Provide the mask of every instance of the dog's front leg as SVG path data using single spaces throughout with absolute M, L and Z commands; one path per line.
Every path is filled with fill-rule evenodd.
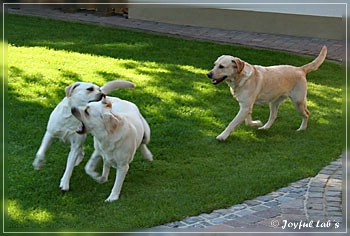
M 69 189 L 69 183 L 75 164 L 78 157 L 81 154 L 82 150 L 82 145 L 83 144 L 74 142 L 72 143 L 71 144 L 71 148 L 67 161 L 66 165 L 66 169 L 62 178 L 61 177 L 60 185 L 60 189 L 63 191 L 68 191 Z
M 237 115 L 236 116 L 230 123 L 222 133 L 215 138 L 219 141 L 223 141 L 227 139 L 227 138 L 234 129 L 246 119 L 249 114 L 250 110 L 249 107 L 245 106 L 245 104 L 240 104 L 240 109 Z
M 126 175 L 128 171 L 129 167 L 129 166 L 127 163 L 126 165 L 118 167 L 117 168 L 117 173 L 114 185 L 111 192 L 109 196 L 105 201 L 106 202 L 111 202 L 119 199 L 120 192 Z
M 99 176 L 99 173 L 95 171 L 98 163 L 102 158 L 98 150 L 95 149 L 92 155 L 89 160 L 85 166 L 85 172 L 90 176 L 97 181 L 97 177 Z
M 254 121 L 253 122 L 252 117 L 250 112 L 245 120 L 246 124 L 253 127 L 258 126 L 262 126 L 262 122 L 260 120 L 256 120 Z
M 105 183 L 108 179 L 110 168 L 110 164 L 108 164 L 106 160 L 104 160 L 103 167 L 102 175 L 96 178 L 96 181 L 100 183 Z

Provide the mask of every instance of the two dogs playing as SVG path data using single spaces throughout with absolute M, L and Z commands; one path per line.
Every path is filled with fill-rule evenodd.
M 134 84 L 127 81 L 111 81 L 101 88 L 96 85 L 88 83 L 76 83 L 66 88 L 66 97 L 59 103 L 50 116 L 46 132 L 33 164 L 35 169 L 42 168 L 45 158 L 45 154 L 53 139 L 58 138 L 64 141 L 69 141 L 71 145 L 71 150 L 68 157 L 66 169 L 60 183 L 61 190 L 65 191 L 69 190 L 69 182 L 74 167 L 80 163 L 84 156 L 82 145 L 85 141 L 87 132 L 91 132 L 94 136 L 94 152 L 85 167 L 87 174 L 100 183 L 107 181 L 111 166 L 117 169 L 117 173 L 114 185 L 110 194 L 106 201 L 110 202 L 118 199 L 126 175 L 137 148 L 139 147 L 143 156 L 148 160 L 152 161 L 152 154 L 146 146 L 150 140 L 150 127 L 139 111 L 136 105 L 130 102 L 117 98 L 105 96 L 109 92 L 118 88 L 133 88 Z M 259 126 L 261 130 L 270 128 L 277 116 L 278 107 L 285 99 L 290 98 L 294 104 L 296 109 L 302 117 L 302 122 L 298 131 L 306 129 L 308 124 L 309 112 L 307 108 L 307 86 L 306 75 L 310 72 L 318 69 L 326 57 L 327 49 L 325 45 L 316 59 L 306 65 L 299 67 L 284 65 L 266 67 L 250 64 L 236 57 L 225 55 L 219 57 L 214 64 L 214 68 L 206 75 L 211 79 L 213 84 L 217 85 L 224 81 L 229 85 L 232 94 L 238 101 L 240 108 L 239 112 L 222 133 L 215 138 L 220 141 L 224 141 L 236 127 L 244 121 L 251 126 Z M 260 120 L 252 121 L 252 111 L 254 104 L 269 103 L 270 111 L 269 119 L 264 126 Z M 100 159 L 103 159 L 103 170 L 100 176 L 96 171 L 96 167 Z
M 92 177 L 99 182 L 103 182 L 107 181 L 110 166 L 114 167 L 118 170 L 114 186 L 110 195 L 106 200 L 107 202 L 117 200 L 126 174 L 128 170 L 129 164 L 132 160 L 136 150 L 140 146 L 141 152 L 147 160 L 152 160 L 152 154 L 146 146 L 150 140 L 150 129 L 146 121 L 142 116 L 137 107 L 133 103 L 112 97 L 106 97 L 106 94 L 115 89 L 124 88 L 134 88 L 134 84 L 128 81 L 116 80 L 107 83 L 101 88 L 94 84 L 90 83 L 79 82 L 71 85 L 66 88 L 66 96 L 56 107 L 51 114 L 48 123 L 46 131 L 40 147 L 36 155 L 33 165 L 36 170 L 40 170 L 45 165 L 45 155 L 54 138 L 58 138 L 65 142 L 69 142 L 71 147 L 67 160 L 66 169 L 60 183 L 60 187 L 62 191 L 69 191 L 69 183 L 74 167 L 78 165 L 84 157 L 83 144 L 89 131 L 94 134 L 94 142 L 95 150 L 85 168 L 86 172 Z M 96 166 L 101 158 L 103 159 L 103 172 L 101 176 L 95 171 Z

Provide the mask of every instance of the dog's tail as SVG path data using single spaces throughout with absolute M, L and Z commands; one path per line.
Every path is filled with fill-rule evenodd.
M 318 57 L 316 58 L 311 62 L 301 67 L 305 73 L 306 74 L 312 71 L 314 71 L 318 69 L 318 67 L 322 64 L 326 57 L 327 53 L 327 47 L 325 46 L 324 45 Z
M 135 84 L 129 81 L 123 80 L 113 80 L 108 82 L 104 85 L 101 87 L 101 91 L 105 94 L 107 94 L 112 91 L 116 89 L 125 88 L 135 88 Z

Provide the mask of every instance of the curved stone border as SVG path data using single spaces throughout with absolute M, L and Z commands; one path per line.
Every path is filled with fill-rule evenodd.
M 320 220 L 325 222 L 329 220 L 341 222 L 342 218 L 342 163 L 340 158 L 336 161 L 331 163 L 331 165 L 327 166 L 320 171 L 318 175 L 311 179 L 307 193 L 306 197 L 307 201 L 306 206 L 306 215 L 308 219 L 315 221 Z
M 180 221 L 168 223 L 157 227 L 151 228 L 150 231 L 172 231 L 176 229 L 205 231 L 216 232 L 232 232 L 243 229 L 256 231 L 261 230 L 294 231 L 307 230 L 311 231 L 316 230 L 333 231 L 342 229 L 342 155 L 340 158 L 322 169 L 315 177 L 303 179 L 293 183 L 286 187 L 277 190 L 273 192 L 225 209 L 216 210 L 208 214 L 205 213 L 197 216 L 188 217 Z

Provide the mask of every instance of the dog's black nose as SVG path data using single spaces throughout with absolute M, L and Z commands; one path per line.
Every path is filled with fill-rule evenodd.
M 207 75 L 208 78 L 212 78 L 212 72 L 209 72 Z

